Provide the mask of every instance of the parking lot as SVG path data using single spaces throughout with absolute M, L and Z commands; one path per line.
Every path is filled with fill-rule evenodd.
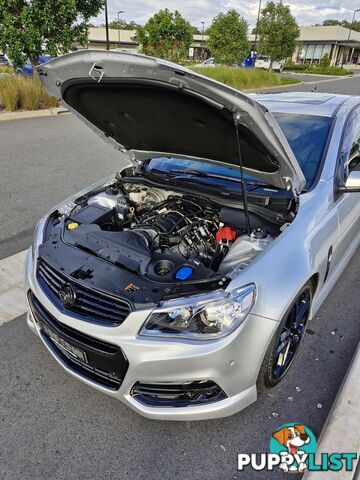
M 161 422 L 144 419 L 120 403 L 84 385 L 66 374 L 53 360 L 40 341 L 28 329 L 22 315 L 0 326 L 0 371 L 2 387 L 0 393 L 0 479 L 87 479 L 91 478 L 162 479 L 190 477 L 194 479 L 248 479 L 281 478 L 281 473 L 237 472 L 237 454 L 267 451 L 272 432 L 284 423 L 293 421 L 307 424 L 318 437 L 358 344 L 360 336 L 360 305 L 356 297 L 360 287 L 360 255 L 358 251 L 309 328 L 300 352 L 290 373 L 279 386 L 245 410 L 229 418 L 202 422 Z M 1 209 L 0 260 L 16 254 L 30 245 L 35 223 L 49 208 L 68 195 L 124 166 L 125 158 L 105 144 L 71 115 L 64 114 L 56 117 L 0 122 L 1 167 L 0 194 Z M 348 79 L 314 79 L 318 84 L 318 90 L 339 93 L 360 94 L 360 77 Z M 291 87 L 294 91 L 308 91 L 314 88 L 313 82 Z

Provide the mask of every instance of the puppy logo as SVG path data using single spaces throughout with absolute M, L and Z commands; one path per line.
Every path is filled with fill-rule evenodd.
M 270 445 L 270 452 L 279 454 L 281 457 L 280 469 L 286 472 L 304 472 L 307 468 L 309 453 L 316 453 L 316 439 L 312 432 L 304 424 L 284 424 L 280 429 L 273 433 Z

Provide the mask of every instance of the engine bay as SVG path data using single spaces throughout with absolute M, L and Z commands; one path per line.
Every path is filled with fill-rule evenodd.
M 149 186 L 136 177 L 126 177 L 77 199 L 69 210 L 55 212 L 56 222 L 61 224 L 63 241 L 83 251 L 94 255 L 124 269 L 144 279 L 159 283 L 172 284 L 217 281 L 219 285 L 233 277 L 246 266 L 274 240 L 278 226 L 274 226 L 257 215 L 252 216 L 253 229 L 250 235 L 246 231 L 243 210 L 225 206 L 198 195 L 194 195 L 169 189 Z

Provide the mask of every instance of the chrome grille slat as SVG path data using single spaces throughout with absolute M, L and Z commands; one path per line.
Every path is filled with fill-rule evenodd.
M 48 272 L 44 269 L 41 267 L 39 267 L 39 271 L 45 281 L 49 281 L 51 284 L 58 288 L 62 287 L 60 286 L 64 283 L 62 280 L 62 282 L 54 280 L 54 278 L 50 276 Z
M 37 272 L 41 287 L 46 293 L 46 289 L 50 293 L 52 298 L 56 297 L 56 302 L 59 302 L 62 309 L 65 309 L 68 314 L 85 320 L 98 322 L 109 325 L 120 325 L 131 311 L 131 306 L 125 300 L 114 298 L 96 290 L 91 290 L 75 280 L 67 276 L 55 268 L 42 258 L 39 258 Z M 65 307 L 61 304 L 59 292 L 61 288 L 65 284 L 71 284 L 76 288 L 77 301 L 73 307 Z
M 102 305 L 100 305 L 96 304 L 96 302 L 88 300 L 87 300 L 84 298 L 79 298 L 77 302 L 83 306 L 83 308 L 95 309 L 93 308 L 103 311 L 104 313 L 108 313 L 113 314 L 114 310 L 113 308 Z
M 116 303 L 109 299 L 109 300 L 103 298 L 99 295 L 98 297 L 88 292 L 85 292 L 81 291 L 81 297 L 87 298 L 91 298 L 93 300 L 104 303 L 107 306 L 115 307 L 121 309 L 122 307 L 121 305 L 117 305 Z M 124 305 L 123 309 L 126 311 L 128 309 L 127 305 Z

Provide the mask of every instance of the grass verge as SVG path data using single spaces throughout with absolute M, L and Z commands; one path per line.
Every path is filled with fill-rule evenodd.
M 13 68 L 9 66 L 0 66 L 0 75 L 1 73 L 12 74 L 14 72 Z
M 265 88 L 293 83 L 298 83 L 299 81 L 295 79 L 286 79 L 274 73 L 260 69 L 231 68 L 233 67 L 217 66 L 219 67 L 198 68 L 194 67 L 191 69 L 198 73 L 218 81 L 239 90 L 256 89 Z
M 5 110 L 11 112 L 17 110 L 35 110 L 55 107 L 59 105 L 56 99 L 48 95 L 44 90 L 39 80 L 31 78 L 13 75 L 9 76 L 0 77 L 0 99 Z

